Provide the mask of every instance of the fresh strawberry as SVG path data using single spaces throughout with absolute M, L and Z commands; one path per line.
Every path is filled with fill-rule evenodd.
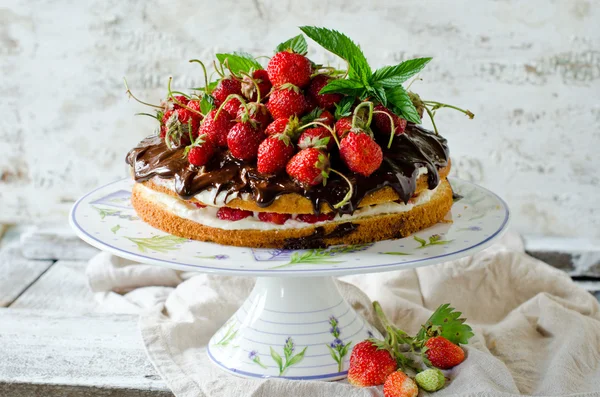
M 331 110 L 335 108 L 336 103 L 340 102 L 343 95 L 334 93 L 332 94 L 319 94 L 322 88 L 326 86 L 332 79 L 332 78 L 326 75 L 320 74 L 312 79 L 307 89 L 307 96 L 315 101 L 317 105 L 322 108 Z
M 433 366 L 442 369 L 449 369 L 463 362 L 465 358 L 464 350 L 459 346 L 451 342 L 447 339 L 441 336 L 437 336 L 428 339 L 424 345 L 427 349 L 425 353 Z
M 282 133 L 284 133 L 289 136 L 292 137 L 296 136 L 296 132 L 299 125 L 298 117 L 293 116 L 290 118 L 280 118 L 275 120 L 268 125 L 265 131 L 266 135 L 272 135 Z
M 246 218 L 253 215 L 253 212 L 234 208 L 225 207 L 221 207 L 217 212 L 217 218 L 222 219 L 220 220 L 237 221 Z
M 197 132 L 199 123 L 200 122 L 199 115 L 187 109 L 183 108 L 180 108 L 173 111 L 178 114 L 178 118 L 181 124 L 191 129 L 192 132 Z
M 178 108 L 180 109 L 168 110 L 164 113 L 162 120 L 161 133 L 161 137 L 166 139 L 167 145 L 170 147 L 177 147 L 190 144 L 190 135 L 193 136 L 198 129 L 199 116 L 184 108 Z
M 217 86 L 212 93 L 213 98 L 214 97 L 216 106 L 220 106 L 225 100 L 229 95 L 234 94 L 242 95 L 241 86 L 241 81 L 229 77 L 221 79 Z
M 227 135 L 229 131 L 235 124 L 235 122 L 227 112 L 221 111 L 216 119 L 217 110 L 213 109 L 205 117 L 199 129 L 199 135 L 206 134 L 216 146 L 223 147 L 227 147 Z
M 312 224 L 315 223 L 320 222 L 329 221 L 334 219 L 335 215 L 334 213 L 322 213 L 318 215 L 312 214 L 299 214 L 296 218 L 296 220 L 303 222 Z
M 247 112 L 245 106 L 240 106 L 237 115 L 236 119 L 241 122 L 250 121 L 256 124 L 256 127 L 261 130 L 264 130 L 269 124 L 271 120 L 270 114 L 268 111 L 267 106 L 261 103 L 252 102 L 247 104 Z
M 274 55 L 270 60 L 267 67 L 268 76 L 272 84 L 276 87 L 288 83 L 290 83 L 301 88 L 306 87 L 310 82 L 310 78 L 312 71 L 312 66 L 310 60 L 303 55 L 288 51 L 283 51 Z
M 319 149 L 324 149 L 330 151 L 334 146 L 335 142 L 331 135 L 330 131 L 323 127 L 318 127 L 314 128 L 310 128 L 303 131 L 298 140 L 298 145 L 301 149 L 305 149 L 311 147 Z
M 347 116 L 339 119 L 335 124 L 335 128 L 337 136 L 340 138 L 344 137 L 352 128 L 352 118 L 351 116 Z
M 208 135 L 204 134 L 198 136 L 192 144 L 186 148 L 185 152 L 187 153 L 188 160 L 192 165 L 197 166 L 203 166 L 209 161 L 212 156 L 214 152 L 214 146 Z
M 274 134 L 263 140 L 258 149 L 257 160 L 257 171 L 263 174 L 275 174 L 285 169 L 288 162 L 295 152 L 295 149 L 290 137 L 284 134 Z
M 271 89 L 272 85 L 269 79 L 267 70 L 260 69 L 253 72 L 252 79 L 247 76 L 244 76 L 241 89 L 244 96 L 252 102 L 256 102 L 258 98 L 256 87 L 257 85 L 260 92 L 260 96 L 261 100 L 264 99 Z
M 335 123 L 335 119 L 333 114 L 327 110 L 322 110 L 321 114 L 314 120 L 320 122 L 329 126 L 333 127 Z
M 395 135 L 402 134 L 405 130 L 408 121 L 400 117 L 395 114 L 387 108 L 381 105 L 377 105 L 374 109 L 375 112 L 382 112 L 386 113 L 391 116 L 394 122 L 395 131 Z M 389 135 L 391 130 L 390 118 L 386 114 L 378 113 L 373 113 L 373 121 L 378 131 L 384 134 Z
M 227 137 L 227 145 L 229 148 L 232 155 L 237 158 L 243 160 L 251 160 L 256 158 L 259 146 L 264 138 L 263 132 L 254 128 L 250 122 L 243 123 L 238 122 L 229 130 Z
M 280 225 L 284 224 L 287 220 L 291 218 L 291 215 L 287 214 L 274 213 L 270 212 L 259 212 L 258 217 L 261 221 L 266 222 L 272 223 Z
M 293 85 L 286 84 L 271 92 L 267 106 L 274 119 L 283 118 L 288 118 L 292 116 L 298 116 L 305 112 L 306 108 L 306 99 L 298 87 Z
M 389 375 L 385 381 L 383 391 L 385 397 L 417 397 L 419 391 L 417 385 L 414 380 L 409 377 L 403 372 L 399 370 Z
M 343 138 L 340 143 L 340 157 L 351 171 L 367 176 L 371 175 L 375 171 L 380 167 L 383 159 L 382 149 L 368 134 L 361 132 L 356 132 L 352 131 Z
M 420 372 L 415 376 L 415 380 L 418 385 L 423 389 L 429 392 L 433 392 L 439 390 L 444 386 L 445 382 L 445 378 L 443 373 L 439 369 L 435 368 L 429 368 L 424 371 Z
M 183 107 L 179 104 L 187 105 L 189 100 L 189 99 L 182 95 L 178 95 L 174 96 L 175 100 L 174 100 L 171 98 L 168 99 L 169 102 L 172 102 L 173 106 L 173 109 L 178 109 Z
M 307 96 L 305 96 L 305 101 L 306 105 L 305 110 L 306 113 L 311 112 L 318 108 L 318 105 L 315 99 Z
M 219 83 L 215 89 L 212 94 L 215 99 L 215 105 L 221 106 L 223 102 L 227 99 L 229 95 L 235 94 L 242 96 L 241 86 L 241 82 L 235 79 L 231 78 L 223 78 Z M 223 109 L 233 117 L 235 118 L 237 114 L 238 110 L 241 105 L 240 99 L 235 98 L 231 98 L 223 105 Z
M 198 100 L 190 100 L 186 105 L 188 108 L 193 110 L 197 112 L 197 113 L 192 112 L 196 117 L 200 117 L 199 116 L 198 114 L 199 113 L 201 113 L 200 106 L 200 101 Z
M 287 174 L 302 185 L 314 186 L 324 182 L 329 177 L 329 166 L 330 164 L 328 156 L 322 151 L 315 148 L 308 148 L 302 150 L 291 158 L 286 167 Z
M 360 387 L 374 386 L 384 384 L 387 377 L 397 369 L 397 363 L 390 353 L 387 349 L 380 349 L 368 339 L 355 345 L 351 354 L 348 373 L 348 382 L 355 386 Z

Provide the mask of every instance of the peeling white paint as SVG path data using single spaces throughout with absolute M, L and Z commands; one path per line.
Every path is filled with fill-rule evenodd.
M 442 109 L 437 122 L 450 142 L 456 174 L 487 186 L 505 198 L 515 213 L 514 222 L 518 230 L 529 233 L 600 238 L 600 187 L 598 151 L 600 140 L 600 10 L 588 1 L 509 0 L 489 2 L 462 1 L 456 2 L 411 0 L 400 2 L 318 1 L 199 1 L 192 4 L 179 0 L 108 2 L 96 0 L 74 3 L 62 0 L 38 3 L 16 0 L 0 10 L 0 174 L 0 222 L 64 220 L 73 200 L 88 190 L 126 175 L 123 157 L 128 149 L 153 130 L 152 119 L 132 116 L 144 108 L 126 98 L 121 80 L 124 75 L 138 95 L 157 103 L 165 93 L 168 76 L 174 75 L 177 89 L 201 84 L 200 68 L 187 62 L 191 58 L 209 59 L 215 51 L 244 50 L 268 55 L 279 42 L 298 33 L 297 25 L 310 24 L 338 28 L 359 42 L 373 65 L 391 64 L 411 56 L 430 55 L 435 57 L 413 88 L 425 98 L 442 100 L 467 107 L 477 115 L 474 121 Z M 315 59 L 342 63 L 311 45 L 310 56 Z

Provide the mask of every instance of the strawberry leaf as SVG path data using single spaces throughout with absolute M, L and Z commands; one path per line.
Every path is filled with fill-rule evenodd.
M 335 113 L 334 115 L 336 119 L 347 116 L 351 115 L 352 104 L 353 105 L 355 101 L 355 97 L 351 96 L 345 96 L 340 102 L 335 105 L 336 107 Z
M 296 53 L 303 55 L 307 54 L 307 45 L 304 35 L 300 34 L 286 41 L 279 44 L 276 48 L 276 52 L 280 52 L 288 50 L 291 50 Z
M 352 40 L 342 33 L 330 29 L 311 26 L 303 26 L 299 29 L 316 42 L 326 49 L 347 61 L 349 66 L 349 73 L 350 77 L 354 77 L 366 84 L 371 77 L 372 71 L 362 51 Z
M 206 94 L 204 95 L 203 95 L 201 100 L 200 103 L 200 109 L 201 113 L 205 115 L 209 113 L 214 107 L 214 98 L 210 95 Z
M 388 103 L 392 105 L 392 109 L 394 112 L 410 122 L 417 124 L 421 124 L 421 119 L 409 95 L 402 85 L 398 85 L 394 87 L 385 89 Z
M 356 97 L 357 96 L 361 96 L 365 91 L 365 87 L 363 83 L 359 81 L 350 79 L 336 79 L 331 81 L 320 90 L 319 94 L 335 93 L 339 93 Z
M 420 340 L 424 340 L 428 338 L 427 330 L 434 327 L 436 328 L 436 334 L 440 335 L 452 342 L 456 344 L 467 344 L 469 339 L 474 335 L 470 326 L 465 323 L 465 319 L 460 317 L 462 313 L 457 311 L 448 304 L 443 304 L 435 311 L 423 326 L 417 335 L 416 338 Z
M 255 59 L 250 54 L 242 52 L 236 52 L 232 53 L 220 53 L 216 54 L 216 58 L 217 58 L 221 65 L 227 64 L 232 73 L 237 74 L 241 72 L 249 73 L 251 69 L 257 70 L 258 69 L 262 69 L 262 65 Z
M 414 59 L 408 60 L 394 66 L 386 66 L 376 70 L 371 77 L 371 84 L 379 83 L 381 85 L 386 88 L 393 88 L 401 84 L 422 70 L 432 58 L 418 58 Z

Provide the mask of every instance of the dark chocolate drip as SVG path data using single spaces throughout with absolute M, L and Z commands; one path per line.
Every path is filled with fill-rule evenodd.
M 332 207 L 343 199 L 349 189 L 347 183 L 337 175 L 331 174 L 326 186 L 319 186 L 304 188 L 298 185 L 284 173 L 273 176 L 265 176 L 258 173 L 255 165 L 235 159 L 226 151 L 218 152 L 205 167 L 198 168 L 190 165 L 185 157 L 184 148 L 169 149 L 160 137 L 148 137 L 127 154 L 127 163 L 133 167 L 135 180 L 139 182 L 147 180 L 155 176 L 162 178 L 175 180 L 175 189 L 182 198 L 188 199 L 206 189 L 216 188 L 219 192 L 224 191 L 229 195 L 235 193 L 249 193 L 260 207 L 269 207 L 280 194 L 297 193 L 312 201 L 315 213 L 319 212 L 322 205 L 326 203 Z M 420 126 L 409 123 L 404 134 L 395 137 L 391 148 L 387 150 L 387 138 L 383 136 L 380 143 L 383 149 L 384 160 L 380 168 L 368 177 L 349 171 L 336 153 L 331 153 L 331 163 L 333 168 L 342 172 L 351 180 L 354 190 L 351 200 L 336 212 L 343 213 L 353 213 L 364 197 L 387 186 L 391 187 L 405 204 L 415 192 L 419 167 L 426 167 L 428 171 L 428 185 L 431 190 L 439 183 L 438 168 L 447 166 L 449 154 L 445 139 Z
M 317 227 L 313 233 L 307 236 L 298 238 L 286 239 L 284 243 L 284 249 L 298 250 L 299 249 L 309 249 L 324 248 L 328 245 L 323 240 L 327 238 L 341 238 L 353 232 L 359 226 L 353 223 L 347 222 L 338 225 L 329 233 L 325 233 L 325 228 L 321 226 Z

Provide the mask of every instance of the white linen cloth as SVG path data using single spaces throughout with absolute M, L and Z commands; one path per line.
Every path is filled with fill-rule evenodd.
M 464 363 L 445 373 L 452 381 L 434 396 L 512 396 L 516 395 L 563 396 L 600 396 L 600 306 L 593 296 L 574 284 L 566 274 L 526 255 L 519 237 L 510 233 L 499 243 L 471 257 L 421 268 L 340 278 L 340 288 L 347 300 L 369 320 L 374 320 L 370 301 L 378 300 L 392 322 L 410 333 L 415 333 L 438 305 L 448 302 L 461 311 L 476 334 L 465 348 L 468 356 Z M 383 396 L 381 387 L 355 388 L 344 381 L 336 382 L 243 379 L 227 374 L 210 363 L 205 350 L 210 337 L 239 307 L 251 290 L 254 282 L 253 278 L 184 273 L 159 267 L 137 264 L 103 253 L 90 260 L 88 271 L 90 286 L 95 291 L 104 311 L 139 312 L 141 333 L 150 360 L 177 397 L 219 396 L 233 397 L 262 396 L 349 396 Z

